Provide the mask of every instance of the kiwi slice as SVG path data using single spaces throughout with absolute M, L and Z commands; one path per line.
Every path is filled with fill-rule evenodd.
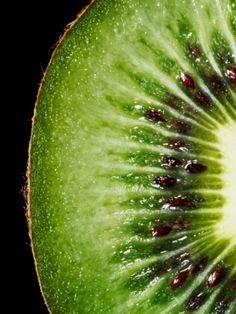
M 28 173 L 28 217 L 33 250 L 41 287 L 49 309 L 53 314 L 100 313 L 221 313 L 236 313 L 236 157 L 236 0 L 187 0 L 175 1 L 97 0 L 91 4 L 80 18 L 65 34 L 53 55 L 40 89 L 33 122 Z

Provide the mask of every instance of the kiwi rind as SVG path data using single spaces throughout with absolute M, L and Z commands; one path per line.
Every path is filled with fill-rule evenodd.
M 33 131 L 34 126 L 35 122 L 35 118 L 37 109 L 38 100 L 40 93 L 42 87 L 47 75 L 47 69 L 43 74 L 38 91 L 37 100 L 34 109 L 34 113 L 32 119 L 32 128 L 28 151 L 27 171 L 26 174 L 26 183 L 23 190 L 23 193 L 25 201 L 25 214 L 27 222 L 30 240 L 31 240 L 31 250 L 34 262 L 35 269 L 40 289 L 42 297 L 43 297 L 44 303 L 49 313 L 52 313 L 48 304 L 42 285 L 39 273 L 37 261 L 35 255 L 34 244 L 32 234 L 32 227 L 30 199 L 30 175 L 31 155 L 31 151 Z M 78 13 L 75 19 L 67 25 L 65 29 L 63 34 L 57 42 L 57 43 L 53 45 L 53 49 L 54 49 L 49 62 L 48 67 L 51 63 L 53 59 L 57 49 L 63 41 L 67 34 L 78 21 L 80 18 L 86 11 L 89 7 L 96 0 L 88 0 Z

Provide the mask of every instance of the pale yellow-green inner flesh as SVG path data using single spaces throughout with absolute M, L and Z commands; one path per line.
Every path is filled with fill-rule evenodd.
M 225 237 L 230 238 L 232 245 L 236 245 L 236 190 L 235 186 L 236 178 L 236 126 L 235 122 L 229 122 L 229 124 L 221 127 L 218 131 L 217 134 L 219 141 L 218 147 L 222 154 L 222 166 L 225 168 L 222 174 L 224 185 L 222 192 L 225 198 L 225 203 L 222 209 L 222 219 L 216 226 L 216 233 L 220 238 Z

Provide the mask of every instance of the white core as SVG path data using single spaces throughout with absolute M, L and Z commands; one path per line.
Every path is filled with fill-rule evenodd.
M 225 204 L 222 210 L 223 216 L 221 221 L 216 227 L 216 233 L 222 237 L 226 237 L 231 239 L 231 243 L 236 245 L 236 123 L 233 122 L 220 128 L 217 133 L 219 141 L 219 148 L 223 156 L 222 163 L 223 168 L 224 166 L 223 177 L 224 186 L 222 193 L 225 198 Z

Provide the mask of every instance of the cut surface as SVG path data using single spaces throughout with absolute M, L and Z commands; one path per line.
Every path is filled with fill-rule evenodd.
M 177 314 L 182 313 L 223 313 L 234 314 L 236 310 L 236 198 L 234 194 L 236 186 L 236 40 L 236 6 L 234 0 L 188 0 L 174 1 L 96 0 L 64 38 L 54 54 L 39 93 L 32 133 L 29 168 L 29 220 L 34 254 L 42 290 L 52 314 L 103 313 Z

